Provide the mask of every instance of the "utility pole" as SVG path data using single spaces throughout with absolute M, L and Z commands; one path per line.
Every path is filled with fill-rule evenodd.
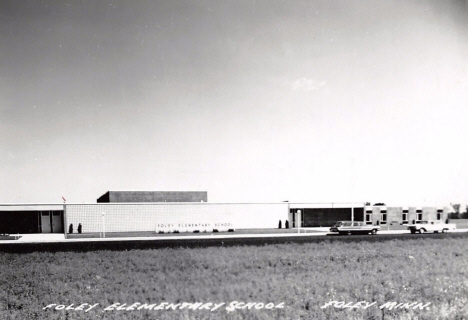
M 105 238 L 105 212 L 102 212 L 102 237 Z

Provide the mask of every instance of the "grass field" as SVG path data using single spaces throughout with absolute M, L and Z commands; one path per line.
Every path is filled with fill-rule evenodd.
M 356 241 L 351 237 L 301 244 L 292 243 L 260 246 L 246 246 L 116 251 L 64 252 L 37 252 L 26 254 L 0 253 L 0 319 L 461 319 L 468 319 L 468 247 L 466 237 L 439 236 L 375 241 L 376 237 Z M 215 310 L 190 310 L 187 306 L 182 310 L 137 310 L 143 305 L 135 305 L 133 310 L 104 310 L 115 303 L 127 303 L 126 308 L 137 302 L 157 306 L 161 303 L 226 303 Z M 89 311 L 79 310 L 54 310 L 56 306 L 43 310 L 49 304 L 78 306 L 83 303 L 99 304 Z M 429 305 L 423 309 L 411 307 L 392 309 L 386 307 L 380 308 L 384 303 L 393 301 L 401 303 L 418 302 Z M 361 301 L 375 304 L 367 308 L 339 308 L 340 303 L 325 307 L 331 300 L 355 304 Z M 263 303 L 244 309 L 228 311 L 233 306 L 246 307 L 234 301 Z

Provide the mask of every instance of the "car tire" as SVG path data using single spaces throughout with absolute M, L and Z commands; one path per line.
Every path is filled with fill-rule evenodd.
M 419 232 L 420 234 L 424 234 L 425 233 L 425 229 L 420 229 Z
M 347 235 L 352 235 L 352 233 L 353 232 L 349 231 L 348 230 Z
M 375 229 L 374 228 L 371 232 L 372 235 L 376 235 L 377 234 L 377 230 Z
M 444 229 L 443 228 L 442 233 L 447 233 L 448 229 Z

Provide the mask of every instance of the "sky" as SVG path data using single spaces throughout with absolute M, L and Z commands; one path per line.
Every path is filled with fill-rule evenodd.
M 383 202 L 389 205 L 445 205 L 468 201 L 468 6 L 465 1 L 413 0 L 405 1 L 355 0 L 291 0 L 79 1 L 2 0 L 0 8 L 0 203 L 60 203 L 63 195 L 69 203 L 94 203 L 99 196 L 111 190 L 207 191 L 209 202 Z

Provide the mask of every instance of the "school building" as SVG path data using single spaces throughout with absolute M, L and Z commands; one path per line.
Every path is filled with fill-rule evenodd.
M 448 220 L 448 208 L 426 207 L 405 207 L 377 205 L 367 205 L 363 203 L 291 203 L 287 202 L 271 203 L 208 203 L 208 193 L 204 191 L 108 191 L 97 199 L 97 203 L 81 204 L 0 204 L 0 234 L 57 233 L 66 233 L 72 224 L 75 231 L 81 223 L 82 233 L 107 232 L 141 232 L 145 231 L 164 232 L 206 232 L 245 229 L 269 229 L 281 227 L 330 227 L 337 221 L 349 220 L 362 221 L 372 225 L 409 224 L 424 220 Z

